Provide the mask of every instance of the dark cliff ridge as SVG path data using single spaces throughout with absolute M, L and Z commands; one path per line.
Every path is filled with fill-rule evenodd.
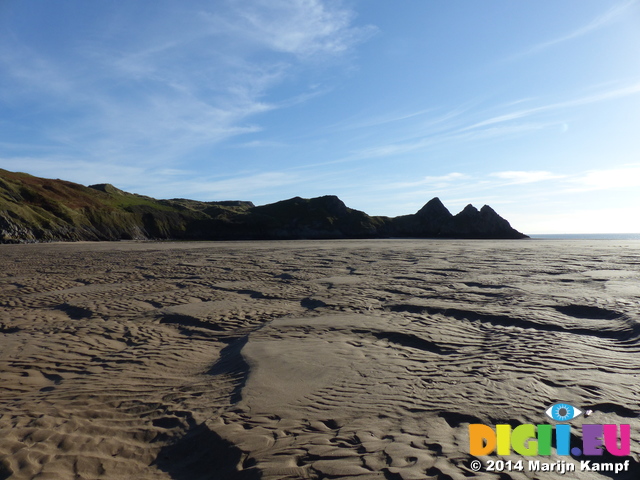
M 488 205 L 478 209 L 470 205 L 456 215 L 452 215 L 438 198 L 434 198 L 416 213 L 393 218 L 374 216 L 349 208 L 337 196 L 326 196 L 308 199 L 298 197 L 262 206 L 246 201 L 203 202 L 185 199 L 160 200 L 125 192 L 109 184 L 103 184 L 87 187 L 67 181 L 46 179 L 0 169 L 0 243 L 14 243 L 48 241 L 104 241 L 132 239 L 221 240 L 262 239 L 377 238 L 403 237 L 424 238 L 462 238 L 519 239 L 528 237 L 514 229 Z

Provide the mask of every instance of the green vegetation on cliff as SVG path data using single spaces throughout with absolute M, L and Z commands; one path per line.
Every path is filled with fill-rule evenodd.
M 62 180 L 46 179 L 0 169 L 0 243 L 14 243 L 44 241 L 57 241 L 149 239 L 214 240 L 249 239 L 348 238 L 369 238 L 395 236 L 424 237 L 501 238 L 521 238 L 526 237 L 510 227 L 508 223 L 487 206 L 478 212 L 472 205 L 453 217 L 438 199 L 434 199 L 416 214 L 393 218 L 370 216 L 363 212 L 349 208 L 336 196 L 326 196 L 309 199 L 295 198 L 257 207 L 246 201 L 201 202 L 187 199 L 158 200 L 144 196 L 125 192 L 109 184 L 85 186 Z

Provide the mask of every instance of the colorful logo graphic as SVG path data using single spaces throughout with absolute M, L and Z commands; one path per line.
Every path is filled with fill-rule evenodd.
M 511 455 L 512 451 L 523 456 L 551 456 L 553 440 L 555 440 L 555 449 L 558 456 L 602 456 L 605 451 L 615 456 L 628 456 L 630 452 L 630 425 L 602 424 L 585 424 L 581 425 L 582 435 L 582 445 L 571 446 L 571 425 L 567 423 L 559 423 L 554 426 L 550 424 L 521 424 L 512 429 L 512 425 L 506 424 L 495 425 L 495 429 L 490 426 L 482 424 L 469 424 L 469 453 L 474 456 L 483 456 L 490 455 L 495 452 L 499 455 Z M 549 407 L 545 412 L 548 417 L 557 422 L 567 422 L 579 417 L 583 412 L 579 409 L 567 403 L 558 403 Z
M 564 403 L 559 403 L 549 407 L 545 413 L 552 419 L 556 421 L 562 422 L 571 420 L 577 417 L 582 414 L 582 411 L 568 404 Z

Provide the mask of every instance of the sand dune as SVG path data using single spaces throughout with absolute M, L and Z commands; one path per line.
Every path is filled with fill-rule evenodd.
M 548 406 L 561 400 L 594 412 L 588 419 L 581 417 L 571 423 L 631 424 L 631 463 L 627 472 L 578 472 L 571 479 L 640 479 L 640 241 L 501 241 L 373 240 L 209 243 L 91 243 L 0 246 L 2 273 L 0 280 L 0 479 L 428 479 L 562 479 L 557 472 L 472 472 L 468 444 L 468 423 L 554 423 L 543 414 Z M 546 461 L 565 460 L 576 463 L 581 459 L 554 455 Z

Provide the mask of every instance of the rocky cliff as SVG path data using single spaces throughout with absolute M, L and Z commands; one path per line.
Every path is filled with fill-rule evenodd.
M 329 196 L 307 199 L 298 197 L 262 206 L 245 201 L 202 202 L 185 199 L 160 200 L 125 192 L 109 184 L 101 184 L 87 187 L 67 181 L 46 179 L 0 169 L 0 243 L 13 243 L 43 241 L 57 241 L 147 239 L 212 240 L 253 239 L 352 238 L 407 237 L 428 238 L 501 238 L 508 239 L 527 238 L 487 205 L 478 210 L 470 205 L 456 215 L 452 215 L 436 197 L 416 213 L 393 218 L 370 216 L 363 212 L 349 208 L 338 197 Z

